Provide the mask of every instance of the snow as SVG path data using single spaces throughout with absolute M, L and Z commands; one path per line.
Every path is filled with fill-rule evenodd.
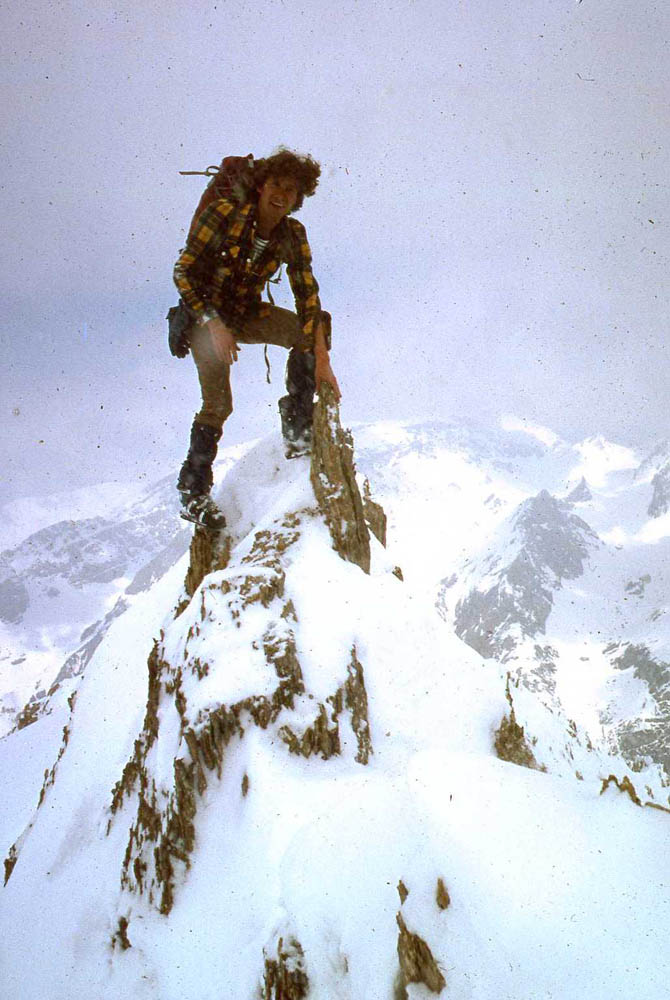
M 662 548 L 636 545 L 623 573 L 612 548 L 597 549 L 581 577 L 557 591 L 545 641 L 558 649 L 561 712 L 524 686 L 510 688 L 517 716 L 545 773 L 496 759 L 493 735 L 508 708 L 505 667 L 465 646 L 434 608 L 435 582 L 460 567 L 459 557 L 496 537 L 501 560 L 514 549 L 506 520 L 531 493 L 527 482 L 475 464 L 464 449 L 414 453 L 409 430 L 390 423 L 361 432 L 360 466 L 375 448 L 399 449 L 371 490 L 389 513 L 389 549 L 373 543 L 370 576 L 337 557 L 324 524 L 315 514 L 306 461 L 284 462 L 275 435 L 246 449 L 220 482 L 218 496 L 229 521 L 234 547 L 229 567 L 206 578 L 185 613 L 173 620 L 189 558 L 183 557 L 113 623 L 79 683 L 67 744 L 42 807 L 35 810 L 45 768 L 51 768 L 66 716 L 58 712 L 0 742 L 0 767 L 5 793 L 1 828 L 3 852 L 27 830 L 13 874 L 0 896 L 0 963 L 6 1000 L 104 1000 L 119 996 L 158 1000 L 258 1000 L 264 952 L 273 956 L 279 936 L 301 942 L 312 996 L 332 1000 L 389 1000 L 398 971 L 396 914 L 428 944 L 446 980 L 445 996 L 459 1000 L 659 1000 L 667 995 L 670 910 L 667 876 L 670 815 L 637 805 L 612 786 L 601 796 L 602 778 L 629 773 L 622 758 L 589 751 L 582 736 L 568 740 L 565 711 L 585 732 L 599 725 L 598 706 L 612 674 L 603 644 L 617 634 L 620 607 L 639 630 L 665 592 Z M 174 906 L 168 917 L 119 884 L 133 810 L 131 799 L 111 818 L 110 797 L 141 731 L 147 696 L 147 657 L 161 632 L 171 664 L 199 655 L 211 671 L 200 680 L 185 671 L 183 683 L 190 710 L 233 701 L 272 690 L 259 639 L 280 605 L 247 607 L 238 626 L 231 613 L 238 583 L 250 571 L 273 572 L 246 561 L 259 531 L 279 531 L 287 514 L 300 513 L 300 535 L 282 556 L 286 594 L 297 612 L 292 628 L 307 690 L 317 704 L 342 684 L 353 646 L 364 668 L 374 752 L 367 766 L 355 761 L 355 735 L 342 723 L 343 754 L 328 761 L 291 755 L 274 730 L 251 726 L 226 749 L 221 778 L 211 775 L 196 816 L 196 849 L 176 885 Z M 175 755 L 184 753 L 179 717 L 161 702 L 159 736 L 147 763 L 160 786 L 170 782 Z M 640 683 L 627 676 L 629 711 L 649 710 Z M 120 916 L 129 918 L 130 950 L 110 947 Z M 314 716 L 307 697 L 279 720 L 295 725 Z M 615 513 L 615 499 L 598 495 L 591 506 L 605 523 Z M 434 900 L 438 877 L 444 879 L 452 904 L 442 911 Z M 624 587 L 649 573 L 640 597 Z M 432 996 L 422 985 L 410 984 L 408 998 Z M 402 905 L 397 888 L 400 879 L 410 892 Z M 404 569 L 405 583 L 390 572 L 397 563 Z M 494 493 L 499 506 L 484 503 Z
M 559 436 L 549 429 L 540 425 L 531 424 L 519 418 L 512 415 L 506 415 L 501 418 L 500 424 L 503 430 L 514 431 L 521 431 L 534 437 L 541 442 L 551 448 L 560 441 Z
M 0 550 L 12 548 L 33 533 L 62 520 L 78 520 L 98 516 L 112 516 L 122 508 L 137 502 L 146 490 L 146 486 L 139 483 L 132 484 L 109 482 L 72 491 L 61 491 L 40 496 L 22 498 L 0 506 Z
M 648 520 L 642 527 L 633 540 L 646 544 L 655 544 L 664 539 L 670 537 L 670 512 L 660 516 L 660 517 Z
M 49 690 L 68 659 L 116 607 L 119 599 L 126 603 L 171 565 L 186 548 L 188 533 L 176 516 L 178 505 L 173 475 L 150 486 L 106 484 L 77 491 L 21 500 L 5 510 L 7 531 L 3 534 L 4 544 L 16 546 L 0 553 L 0 586 L 5 586 L 0 609 L 0 736 L 12 729 L 16 715 L 32 697 Z M 222 448 L 215 470 L 217 482 L 256 442 Z M 7 586 L 15 597 L 7 597 Z
M 587 439 L 575 446 L 575 450 L 579 456 L 580 462 L 571 472 L 570 481 L 576 485 L 583 477 L 591 487 L 602 488 L 615 482 L 617 478 L 616 474 L 635 469 L 640 465 L 640 458 L 632 449 L 609 441 L 599 435 Z

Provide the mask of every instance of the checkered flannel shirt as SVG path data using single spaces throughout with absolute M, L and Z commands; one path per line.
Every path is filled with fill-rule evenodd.
M 201 319 L 215 313 L 238 332 L 246 317 L 257 314 L 262 307 L 261 294 L 268 281 L 285 261 L 298 316 L 303 330 L 303 350 L 313 350 L 315 326 L 321 310 L 317 283 L 311 269 L 311 253 L 304 226 L 293 217 L 285 217 L 275 229 L 268 245 L 255 262 L 251 260 L 256 224 L 256 205 L 253 199 L 240 204 L 227 199 L 220 199 L 208 206 L 199 218 L 174 268 L 174 280 L 182 299 L 195 317 Z

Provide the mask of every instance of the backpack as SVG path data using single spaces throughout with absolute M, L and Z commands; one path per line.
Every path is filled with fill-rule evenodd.
M 238 156 L 230 156 L 224 157 L 219 166 L 210 166 L 204 171 L 180 171 L 180 175 L 194 175 L 207 176 L 211 178 L 203 193 L 197 206 L 190 225 L 188 236 L 190 237 L 201 214 L 212 202 L 220 198 L 227 198 L 241 202 L 245 200 L 253 184 L 253 177 L 254 157 L 249 153 L 246 157 Z
M 182 176 L 206 176 L 211 178 L 198 203 L 190 224 L 188 237 L 190 237 L 201 214 L 214 201 L 223 197 L 241 202 L 245 200 L 253 184 L 254 157 L 250 153 L 246 157 L 236 156 L 225 156 L 219 166 L 208 166 L 205 171 L 179 171 Z M 184 358 L 189 352 L 190 348 L 189 336 L 192 320 L 191 315 L 181 298 L 178 305 L 170 308 L 166 317 L 168 324 L 168 340 L 169 348 L 174 357 Z

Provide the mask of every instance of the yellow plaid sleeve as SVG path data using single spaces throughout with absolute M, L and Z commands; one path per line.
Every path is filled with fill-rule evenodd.
M 293 231 L 293 252 L 287 264 L 287 271 L 296 306 L 296 310 L 303 329 L 303 351 L 311 350 L 314 346 L 315 327 L 321 311 L 319 295 L 319 287 L 312 271 L 312 257 L 304 226 L 292 217 L 289 221 Z
M 235 208 L 234 203 L 226 199 L 220 199 L 209 205 L 201 215 L 175 265 L 173 275 L 175 283 L 181 297 L 193 314 L 198 317 L 212 310 L 212 306 L 208 299 L 207 288 L 215 258 L 226 236 Z

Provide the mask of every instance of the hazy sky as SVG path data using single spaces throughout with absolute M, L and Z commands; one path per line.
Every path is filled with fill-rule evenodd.
M 194 366 L 168 355 L 164 314 L 177 299 L 170 274 L 203 181 L 179 176 L 178 170 L 202 168 L 229 153 L 268 155 L 279 143 L 313 154 L 323 165 L 322 183 L 299 215 L 308 228 L 323 304 L 334 314 L 334 365 L 344 391 L 343 419 L 481 417 L 487 422 L 509 413 L 573 439 L 599 432 L 642 447 L 667 434 L 668 213 L 670 10 L 661 0 L 536 0 L 531 4 L 498 0 L 312 3 L 286 2 L 37 3 L 31 0 L 3 9 L 2 116 L 2 408 L 5 497 L 111 480 L 151 479 L 179 468 L 198 396 Z M 278 425 L 275 402 L 282 392 L 283 352 L 272 348 L 273 385 L 265 385 L 262 349 L 247 347 L 234 374 L 235 413 L 225 428 L 228 443 L 267 433 Z M 285 278 L 278 302 L 291 304 Z

